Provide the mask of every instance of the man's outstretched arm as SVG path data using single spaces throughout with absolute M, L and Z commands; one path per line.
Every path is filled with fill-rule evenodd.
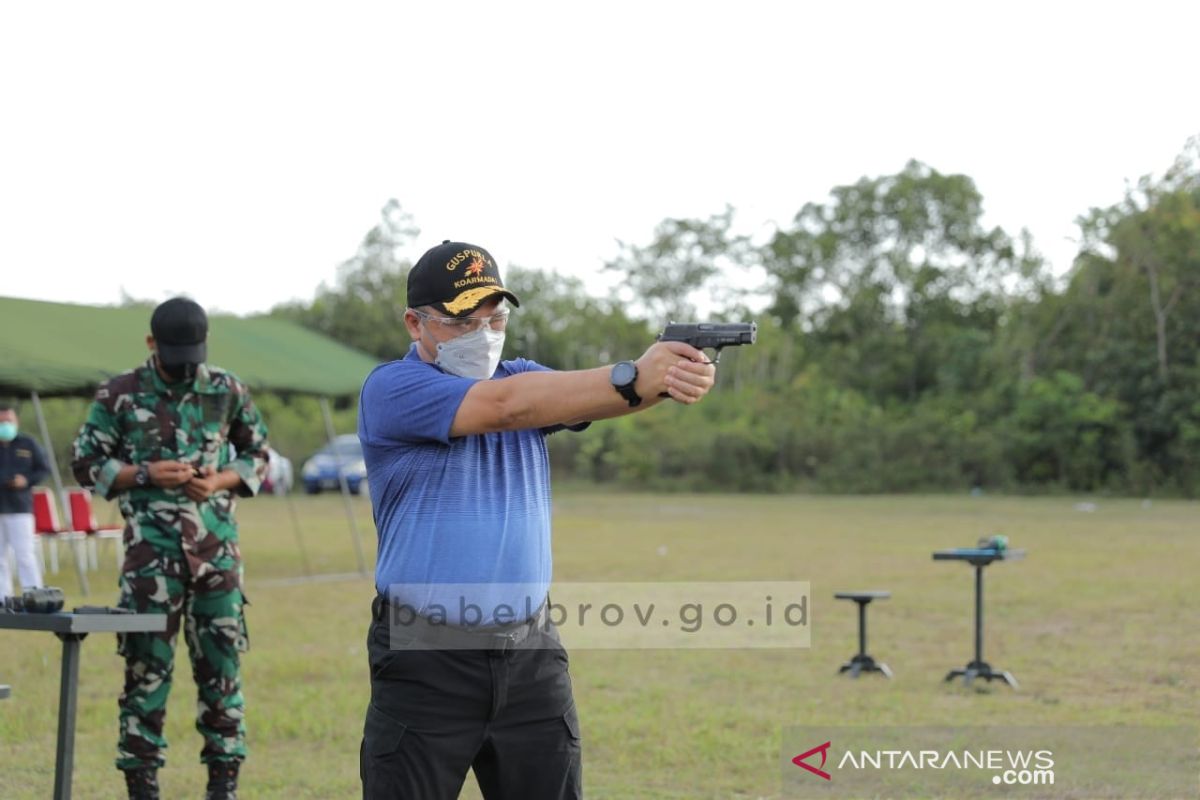
M 663 392 L 680 403 L 690 404 L 699 401 L 711 388 L 715 380 L 715 369 L 703 352 L 681 342 L 660 342 L 653 345 L 637 360 L 638 374 L 634 387 L 643 402 L 634 408 L 611 386 L 609 367 L 563 372 L 528 372 L 498 380 L 479 381 L 469 389 L 459 407 L 450 430 L 451 437 L 510 430 L 537 428 L 609 418 L 639 411 L 657 404 Z

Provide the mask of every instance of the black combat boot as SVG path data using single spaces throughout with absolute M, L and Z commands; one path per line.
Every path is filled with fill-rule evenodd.
M 129 800 L 160 800 L 160 793 L 157 778 L 157 769 L 153 767 L 140 768 L 124 770 L 125 779 Z
M 205 800 L 237 800 L 236 794 L 238 774 L 240 762 L 232 759 L 232 761 L 214 761 L 207 764 L 209 776 L 206 791 Z

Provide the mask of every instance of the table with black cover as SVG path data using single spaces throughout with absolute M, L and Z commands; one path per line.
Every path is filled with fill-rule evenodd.
M 66 613 L 0 613 L 0 630 L 23 630 L 53 632 L 63 643 L 61 670 L 54 794 L 55 800 L 69 800 L 71 794 L 79 665 L 82 640 L 90 633 L 162 632 L 166 630 L 166 614 L 152 614 Z
M 974 659 L 963 668 L 951 670 L 945 677 L 945 681 L 950 681 L 959 676 L 963 677 L 966 685 L 978 678 L 988 681 L 1001 680 L 1013 688 L 1018 688 L 1017 682 L 1010 672 L 995 669 L 982 658 L 983 629 L 983 569 L 995 561 L 1018 560 L 1024 558 L 1026 551 L 1022 549 L 975 547 L 935 551 L 932 559 L 940 561 L 961 561 L 975 566 L 975 622 Z

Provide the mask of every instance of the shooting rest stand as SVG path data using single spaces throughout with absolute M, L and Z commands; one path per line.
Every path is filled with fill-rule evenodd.
M 890 591 L 871 591 L 843 592 L 835 593 L 834 598 L 852 600 L 858 604 L 859 636 L 859 649 L 857 654 L 839 669 L 839 675 L 849 672 L 851 678 L 857 678 L 861 672 L 879 672 L 889 679 L 893 677 L 891 670 L 885 663 L 879 662 L 866 653 L 866 607 L 873 600 L 890 598 Z
M 951 670 L 943 681 L 948 682 L 960 676 L 964 678 L 964 685 L 969 686 L 976 677 L 990 683 L 993 679 L 1002 681 L 1014 689 L 1019 688 L 1017 681 L 1010 672 L 995 669 L 983 659 L 982 653 L 983 633 L 983 569 L 994 561 L 1017 560 L 1024 558 L 1026 550 L 1018 550 L 986 548 L 958 548 L 949 550 L 937 551 L 933 553 L 933 560 L 964 561 L 975 567 L 975 613 L 974 658 L 964 668 Z

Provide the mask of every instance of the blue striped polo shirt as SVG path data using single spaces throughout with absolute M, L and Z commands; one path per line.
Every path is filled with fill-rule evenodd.
M 452 437 L 449 430 L 463 398 L 476 380 L 456 376 L 420 359 L 414 343 L 405 358 L 378 366 L 366 379 L 360 394 L 358 434 L 362 443 L 378 540 L 376 587 L 393 601 L 452 624 L 520 621 L 545 598 L 552 576 L 550 481 L 546 436 L 563 426 Z M 526 358 L 501 362 L 492 379 L 549 369 Z

